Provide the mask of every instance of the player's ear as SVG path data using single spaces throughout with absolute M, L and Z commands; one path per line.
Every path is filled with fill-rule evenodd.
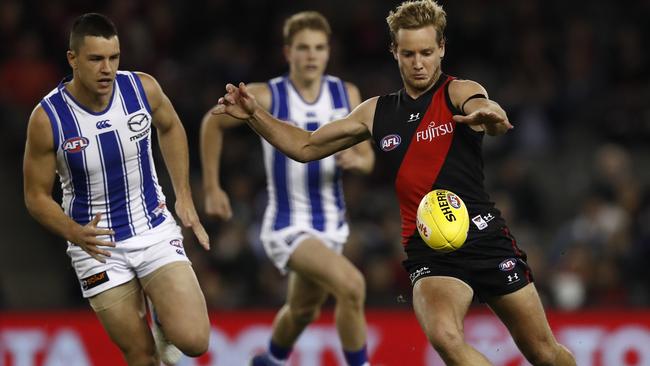
M 445 54 L 446 47 L 445 49 L 445 43 L 444 38 L 440 43 L 439 48 L 440 46 L 440 57 L 441 59 L 444 58 Z
M 393 57 L 397 62 L 398 58 L 397 51 L 397 47 L 395 43 L 393 42 L 391 42 L 390 49 L 390 51 L 393 56 Z
M 71 50 L 68 50 L 66 54 L 67 59 L 70 66 L 73 70 L 77 68 L 77 56 L 75 52 Z

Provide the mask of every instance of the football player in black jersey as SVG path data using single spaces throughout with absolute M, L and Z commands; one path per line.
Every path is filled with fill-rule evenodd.
M 236 118 L 243 119 L 260 135 L 291 158 L 303 162 L 317 160 L 372 137 L 378 148 L 377 163 L 386 165 L 392 170 L 402 218 L 402 240 L 407 256 L 404 264 L 412 281 L 414 310 L 421 326 L 433 346 L 448 365 L 490 365 L 488 359 L 464 340 L 463 321 L 474 296 L 487 303 L 506 326 L 527 360 L 534 365 L 576 365 L 575 361 L 569 350 L 557 342 L 549 326 L 526 259 L 483 187 L 481 144 L 484 135 L 500 135 L 512 128 L 505 111 L 495 102 L 489 99 L 487 91 L 475 81 L 460 80 L 442 73 L 441 63 L 445 53 L 444 29 L 446 24 L 446 14 L 438 4 L 431 0 L 418 0 L 401 3 L 387 18 L 392 40 L 392 51 L 402 77 L 404 89 L 392 94 L 368 99 L 344 118 L 326 125 L 313 132 L 302 130 L 274 118 L 256 102 L 243 83 L 226 86 L 227 93 L 213 110 L 215 114 L 226 113 Z M 439 188 L 451 190 L 460 196 L 467 205 L 471 221 L 467 241 L 459 250 L 449 253 L 439 253 L 427 247 L 418 235 L 415 226 L 415 216 L 420 199 L 430 190 Z

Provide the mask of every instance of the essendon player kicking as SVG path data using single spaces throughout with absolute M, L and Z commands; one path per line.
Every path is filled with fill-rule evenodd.
M 446 14 L 438 4 L 431 0 L 405 1 L 387 16 L 392 40 L 392 53 L 398 64 L 405 88 L 393 94 L 368 99 L 345 118 L 330 123 L 311 133 L 275 119 L 259 105 L 243 83 L 226 86 L 227 94 L 220 100 L 213 113 L 225 113 L 247 121 L 256 132 L 290 157 L 303 162 L 319 159 L 351 146 L 372 136 L 379 149 L 378 162 L 392 168 L 397 196 L 401 207 L 403 244 L 408 257 L 404 264 L 411 277 L 415 312 L 420 324 L 431 343 L 448 365 L 490 365 L 485 357 L 464 341 L 463 320 L 475 294 L 490 306 L 508 328 L 516 343 L 530 363 L 537 365 L 575 365 L 575 360 L 568 350 L 556 341 L 548 324 L 523 252 L 519 248 L 483 187 L 481 144 L 484 134 L 500 135 L 512 128 L 504 111 L 496 102 L 490 100 L 485 89 L 476 82 L 456 79 L 441 73 L 441 61 L 445 53 L 444 29 L 446 24 Z M 415 228 L 415 215 L 420 198 L 429 191 L 436 188 L 450 189 L 459 195 L 467 205 L 472 222 L 466 244 L 458 251 L 446 254 L 434 252 L 421 241 Z

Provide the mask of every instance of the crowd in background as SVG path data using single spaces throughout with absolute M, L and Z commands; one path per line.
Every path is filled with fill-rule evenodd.
M 447 40 L 443 71 L 480 82 L 505 109 L 516 128 L 503 137 L 484 139 L 486 186 L 520 244 L 528 254 L 538 288 L 546 305 L 566 310 L 605 306 L 650 306 L 650 269 L 645 262 L 650 256 L 650 49 L 650 1 L 636 0 L 621 3 L 596 0 L 587 5 L 559 0 L 441 1 L 448 14 Z M 5 0 L 0 3 L 0 110 L 2 116 L 0 158 L 2 203 L 0 217 L 4 237 L 0 242 L 0 309 L 85 307 L 62 239 L 47 233 L 27 214 L 22 199 L 21 167 L 27 120 L 36 103 L 70 71 L 65 58 L 70 21 L 83 12 L 102 11 L 117 23 L 121 45 L 121 69 L 144 71 L 156 77 L 184 122 L 190 144 L 192 184 L 199 211 L 203 203 L 197 136 L 202 117 L 224 92 L 226 82 L 266 80 L 287 71 L 282 54 L 281 24 L 288 15 L 308 8 L 322 12 L 330 21 L 334 33 L 328 72 L 358 84 L 364 98 L 390 93 L 402 87 L 398 70 L 388 50 L 389 38 L 384 18 L 399 1 L 354 0 L 291 1 L 287 0 L 137 1 L 123 0 L 88 2 L 77 0 L 22 1 Z M 229 131 L 222 159 L 222 184 L 230 196 L 235 215 L 228 223 L 202 218 L 212 238 L 212 250 L 205 253 L 187 232 L 185 244 L 211 309 L 278 306 L 284 300 L 285 280 L 265 256 L 257 235 L 267 196 L 259 138 L 246 127 Z M 410 285 L 402 264 L 399 211 L 388 176 L 379 164 L 369 177 L 347 174 L 344 179 L 351 234 L 344 253 L 363 271 L 367 282 L 368 306 L 406 306 L 410 297 Z M 170 204 L 175 200 L 161 157 L 156 156 L 158 170 Z

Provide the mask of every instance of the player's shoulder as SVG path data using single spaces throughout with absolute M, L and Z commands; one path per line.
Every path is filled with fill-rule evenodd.
M 354 83 L 347 81 L 343 81 L 344 84 L 348 95 L 360 95 L 360 91 L 358 87 Z
M 256 98 L 265 95 L 270 95 L 271 93 L 268 83 L 262 82 L 253 82 L 247 85 L 248 90 L 256 97 Z
M 141 83 L 143 88 L 147 94 L 155 92 L 160 90 L 160 86 L 157 80 L 151 75 L 147 73 L 139 71 L 133 71 L 132 73 L 138 78 Z M 120 73 L 129 73 L 127 72 L 117 72 Z
M 374 96 L 363 101 L 356 107 L 352 113 L 360 117 L 361 120 L 370 122 L 374 119 L 375 111 L 377 107 L 380 96 Z
M 131 73 L 139 80 L 148 102 L 152 110 L 156 110 L 159 105 L 163 102 L 164 98 L 164 94 L 162 88 L 158 82 L 155 77 L 147 73 L 139 71 L 118 71 L 119 74 L 127 74 Z
M 461 96 L 468 94 L 474 95 L 475 94 L 485 94 L 487 97 L 487 93 L 485 89 L 482 85 L 475 81 L 466 79 L 460 79 L 456 78 L 451 80 L 448 88 L 450 97 Z
M 41 103 L 38 103 L 34 108 L 31 113 L 29 119 L 30 123 L 35 123 L 40 124 L 45 123 L 49 123 L 49 117 Z
M 256 99 L 259 104 L 264 108 L 268 110 L 270 108 L 272 95 L 269 85 L 269 83 L 265 82 L 253 82 L 247 85 L 248 92 L 252 94 Z
M 28 121 L 28 134 L 30 137 L 30 141 L 39 145 L 49 144 L 49 147 L 51 144 L 53 134 L 52 127 L 52 123 L 55 121 L 50 121 L 50 117 L 43 106 L 39 102 L 32 111 Z

